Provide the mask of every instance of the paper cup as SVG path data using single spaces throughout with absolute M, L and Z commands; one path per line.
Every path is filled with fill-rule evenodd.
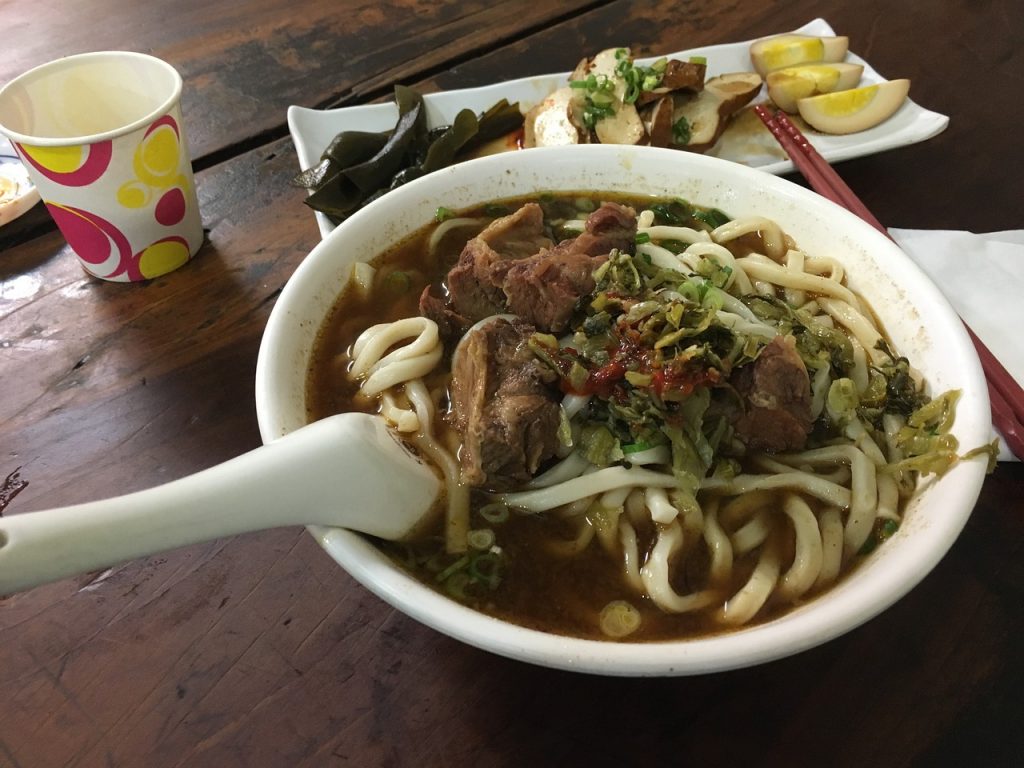
M 181 77 L 173 67 L 158 58 L 134 52 L 96 52 L 66 57 L 34 68 L 0 88 L 0 130 L 10 138 L 54 220 L 89 274 L 109 281 L 141 281 L 165 274 L 185 264 L 201 247 L 203 235 L 189 153 L 180 113 Z

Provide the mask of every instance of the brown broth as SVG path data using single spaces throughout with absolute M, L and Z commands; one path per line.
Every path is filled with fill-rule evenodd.
M 513 515 L 506 522 L 491 524 L 479 516 L 483 496 L 474 500 L 471 528 L 492 528 L 504 560 L 500 583 L 494 590 L 471 587 L 457 597 L 480 611 L 528 627 L 569 636 L 606 639 L 599 628 L 599 613 L 612 600 L 626 600 L 641 612 L 642 624 L 626 641 L 658 641 L 727 631 L 709 610 L 677 615 L 663 612 L 648 597 L 641 597 L 625 582 L 620 555 L 612 556 L 595 538 L 586 549 L 572 558 L 554 553 L 551 542 L 571 540 L 574 535 L 564 520 L 552 515 Z M 418 315 L 418 298 L 426 285 L 438 285 L 458 257 L 464 243 L 483 226 L 468 227 L 447 235 L 433 256 L 425 245 L 433 224 L 399 244 L 372 262 L 378 268 L 372 297 L 366 298 L 345 291 L 327 318 L 316 343 L 308 378 L 307 397 L 309 419 L 314 420 L 340 412 L 363 409 L 354 400 L 358 386 L 347 378 L 348 350 L 361 331 L 372 324 Z M 378 541 L 380 548 L 427 586 L 446 593 L 436 574 L 455 559 L 450 556 L 439 556 L 442 547 L 439 533 L 435 539 L 412 546 Z M 641 211 L 652 199 L 576 192 L 559 198 L 571 202 L 576 198 L 628 203 Z M 460 216 L 492 218 L 515 209 L 530 198 L 523 198 L 464 212 Z M 722 594 L 734 594 L 751 574 L 754 564 L 737 561 L 731 583 Z M 702 587 L 699 574 L 676 575 L 673 587 L 682 595 Z M 770 600 L 754 620 L 765 621 L 792 608 L 792 604 L 778 605 Z M 748 235 L 735 243 L 735 252 L 740 256 L 758 246 L 758 238 Z M 446 387 L 448 370 L 433 373 L 427 386 Z M 641 531 L 641 553 L 654 534 L 652 530 Z M 410 278 L 389 280 L 388 274 L 403 273 Z M 783 573 L 793 557 L 789 551 L 783 565 Z M 689 576 L 693 583 L 682 583 Z

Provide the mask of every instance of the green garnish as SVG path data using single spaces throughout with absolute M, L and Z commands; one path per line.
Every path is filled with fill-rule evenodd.
M 489 591 L 496 589 L 501 584 L 504 560 L 499 551 L 488 549 L 487 551 L 473 550 L 459 558 L 436 574 L 435 579 L 449 595 L 459 600 L 465 600 L 478 596 L 481 587 Z
M 509 508 L 504 504 L 500 502 L 493 502 L 482 507 L 479 511 L 480 516 L 490 523 L 495 524 L 507 521 L 509 517 Z
M 720 210 L 715 208 L 701 210 L 695 210 L 693 215 L 696 219 L 705 222 L 712 230 L 727 223 L 731 220 L 729 216 Z
M 686 200 L 677 199 L 669 201 L 659 202 L 651 205 L 650 209 L 655 215 L 655 223 L 675 226 L 686 226 L 690 223 L 693 216 L 693 208 Z
M 692 133 L 690 123 L 684 115 L 672 124 L 672 130 L 673 142 L 677 145 L 683 146 L 688 144 L 691 138 Z
M 489 551 L 491 547 L 495 544 L 496 537 L 493 530 L 488 528 L 484 529 L 475 529 L 468 532 L 467 537 L 467 541 L 470 548 L 479 551 Z
M 487 204 L 484 208 L 485 215 L 493 218 L 497 218 L 509 215 L 512 211 L 510 207 L 506 205 L 496 204 Z
M 667 59 L 663 58 L 659 59 L 649 67 L 634 64 L 630 59 L 628 49 L 621 48 L 616 51 L 617 64 L 615 71 L 616 75 L 624 81 L 625 89 L 622 99 L 624 103 L 633 104 L 637 101 L 642 92 L 654 90 L 660 86 L 667 64 Z
M 582 119 L 585 126 L 589 129 L 593 129 L 599 120 L 615 115 L 615 92 L 614 82 L 608 76 L 592 74 L 582 80 L 570 81 L 570 87 L 585 91 Z
M 895 520 L 887 518 L 876 521 L 872 534 L 864 543 L 859 552 L 861 556 L 869 554 L 873 551 L 882 543 L 893 536 L 899 530 L 899 523 Z
M 393 294 L 399 294 L 407 292 L 412 286 L 412 279 L 407 272 L 400 270 L 396 270 L 386 274 L 383 279 L 382 288 L 387 292 Z

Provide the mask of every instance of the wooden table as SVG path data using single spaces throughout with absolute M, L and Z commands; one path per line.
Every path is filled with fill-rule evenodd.
M 357 585 L 301 529 L 281 529 L 190 547 L 0 600 L 0 766 L 305 766 L 676 765 L 1024 765 L 1024 653 L 1024 467 L 1005 463 L 987 480 L 971 521 L 949 555 L 909 596 L 868 624 L 815 650 L 757 668 L 687 679 L 605 679 L 531 667 L 462 645 L 399 614 Z M 86 278 L 41 207 L 0 231 L 0 478 L 16 470 L 28 484 L 6 510 L 14 514 L 129 492 L 193 473 L 259 445 L 253 402 L 253 372 L 262 330 L 278 292 L 319 235 L 299 191 L 287 185 L 298 164 L 285 125 L 285 106 L 355 104 L 387 97 L 396 81 L 430 91 L 571 68 L 582 54 L 626 43 L 643 55 L 782 32 L 821 15 L 885 76 L 911 78 L 916 102 L 953 117 L 947 131 L 925 143 L 841 164 L 842 174 L 882 221 L 894 226 L 989 231 L 1021 227 L 1024 17 L 1011 2 L 825 2 L 703 3 L 656 1 L 480 2 L 216 0 L 149 3 L 108 0 L 57 4 L 15 0 L 0 6 L 4 43 L 0 82 L 57 55 L 114 47 L 152 52 L 178 66 L 186 81 L 184 101 L 208 243 L 187 267 L 144 285 L 109 284 Z

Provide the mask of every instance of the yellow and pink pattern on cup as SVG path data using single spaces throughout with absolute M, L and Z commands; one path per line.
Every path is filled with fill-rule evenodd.
M 138 53 L 112 52 L 69 57 L 26 74 L 24 86 L 15 82 L 0 101 L 0 112 L 15 149 L 31 175 L 48 210 L 87 273 L 106 280 L 127 282 L 151 279 L 183 266 L 197 251 L 204 241 L 189 153 L 180 115 L 180 77 L 166 63 Z
M 174 270 L 189 260 L 192 248 L 188 238 L 176 230 L 185 220 L 191 200 L 195 199 L 191 172 L 183 173 L 182 164 L 189 162 L 182 144 L 179 124 L 173 115 L 164 115 L 147 127 L 134 147 L 118 147 L 121 152 L 131 152 L 131 176 L 125 179 L 123 174 L 112 185 L 105 175 L 114 173 L 125 164 L 114 162 L 114 143 L 129 143 L 118 139 L 71 147 L 37 147 L 15 143 L 15 147 L 23 161 L 56 185 L 95 193 L 97 197 L 83 201 L 82 205 L 95 209 L 114 205 L 131 210 L 146 209 L 146 215 L 152 217 L 154 239 L 135 252 L 128 236 L 109 219 L 95 211 L 46 198 L 46 190 L 41 190 L 45 204 L 70 245 L 89 272 L 104 279 L 136 281 L 152 278 Z M 192 233 L 193 242 L 201 243 L 202 233 L 200 228 Z M 160 228 L 166 228 L 168 233 L 161 237 Z

